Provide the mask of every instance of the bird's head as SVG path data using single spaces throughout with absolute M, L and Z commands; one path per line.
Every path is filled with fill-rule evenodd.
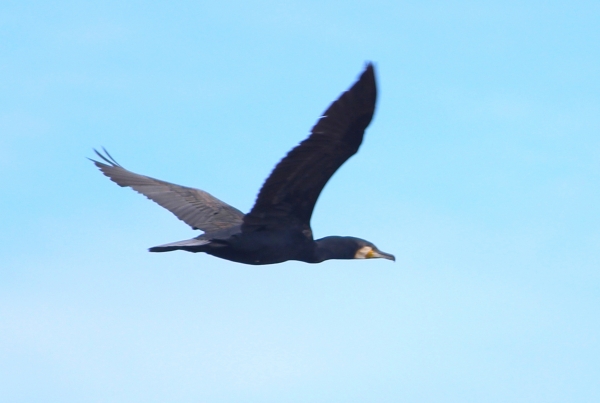
M 322 261 L 332 259 L 361 259 L 382 258 L 395 261 L 394 255 L 380 251 L 373 243 L 359 238 L 351 237 L 330 236 L 315 241 L 317 245 L 317 255 L 318 261 Z

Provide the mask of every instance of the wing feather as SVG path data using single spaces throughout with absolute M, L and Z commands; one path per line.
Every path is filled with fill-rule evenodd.
M 363 138 L 364 132 L 373 118 L 377 94 L 374 67 L 369 63 L 357 82 L 329 106 L 312 130 L 310 136 L 293 149 L 279 162 L 263 185 L 252 209 L 244 218 L 244 228 L 248 229 L 253 226 L 262 226 L 270 228 L 295 225 L 310 229 L 310 219 L 317 200 L 326 183 L 341 165 L 357 152 Z
M 195 229 L 211 232 L 241 224 L 244 214 L 237 209 L 225 203 L 206 192 L 198 189 L 182 186 L 134 173 L 124 168 L 116 162 L 108 152 L 104 149 L 105 156 L 95 149 L 94 151 L 104 162 L 91 160 L 101 171 L 114 182 L 123 187 L 130 187 L 170 211 L 178 218 Z

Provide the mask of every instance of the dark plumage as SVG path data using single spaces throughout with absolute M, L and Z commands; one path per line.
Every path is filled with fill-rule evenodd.
M 105 162 L 92 160 L 103 173 L 120 186 L 128 186 L 164 207 L 193 228 L 201 230 L 205 233 L 195 238 L 150 248 L 150 252 L 164 252 L 178 250 L 193 252 L 204 252 L 220 258 L 247 264 L 270 264 L 293 260 L 315 263 L 330 259 L 384 258 L 394 260 L 394 256 L 380 251 L 370 242 L 358 238 L 333 236 L 314 240 L 310 224 L 311 216 L 318 197 L 326 183 L 340 166 L 358 150 L 374 112 L 377 92 L 373 65 L 369 63 L 357 82 L 332 103 L 313 128 L 310 136 L 289 152 L 278 164 L 262 186 L 252 210 L 247 215 L 201 190 L 180 186 L 130 172 L 118 164 L 105 149 L 104 155 L 95 150 L 97 155 Z

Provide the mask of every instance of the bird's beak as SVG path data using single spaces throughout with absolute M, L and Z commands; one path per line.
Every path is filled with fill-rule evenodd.
M 370 249 L 372 250 L 368 252 L 366 256 L 368 258 L 382 258 L 390 260 L 395 261 L 395 257 L 394 255 L 383 252 L 376 249 Z

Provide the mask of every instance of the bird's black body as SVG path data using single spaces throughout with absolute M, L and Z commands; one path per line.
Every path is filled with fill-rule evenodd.
M 310 136 L 286 155 L 263 184 L 252 211 L 245 215 L 233 207 L 200 190 L 176 185 L 133 173 L 123 168 L 105 150 L 105 155 L 96 152 L 104 162 L 94 161 L 103 173 L 119 185 L 131 187 L 169 210 L 194 229 L 200 229 L 206 232 L 196 238 L 150 248 L 151 252 L 165 252 L 175 250 L 206 253 L 221 258 L 245 264 L 270 264 L 293 260 L 315 263 L 330 259 L 348 259 L 381 257 L 394 260 L 393 256 L 380 251 L 370 242 L 354 237 L 327 237 L 314 241 L 310 224 L 310 219 L 318 197 L 328 180 L 345 161 L 357 152 L 374 112 L 377 93 L 373 66 L 369 63 L 358 81 L 329 107 L 313 128 Z
M 291 230 L 261 231 L 243 231 L 239 227 L 239 231 L 224 239 L 220 239 L 212 236 L 210 243 L 196 247 L 182 249 L 194 252 L 205 252 L 217 257 L 237 262 L 257 265 L 278 263 L 290 260 L 310 260 L 316 243 L 303 236 L 302 232 Z M 151 248 L 151 251 L 164 251 L 158 248 Z

